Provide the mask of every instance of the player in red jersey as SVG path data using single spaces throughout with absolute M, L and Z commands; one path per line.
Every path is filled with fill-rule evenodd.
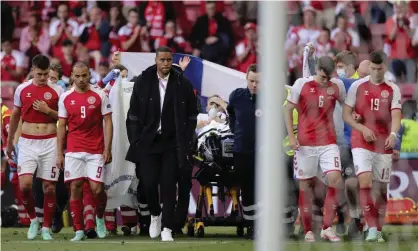
M 57 85 L 48 85 L 49 60 L 46 56 L 38 55 L 32 59 L 32 71 L 33 79 L 18 86 L 14 95 L 14 108 L 10 119 L 8 140 L 7 145 L 7 154 L 9 158 L 12 158 L 14 136 L 18 126 L 20 118 L 22 121 L 21 135 L 18 143 L 19 150 L 17 171 L 19 176 L 19 183 L 25 208 L 31 219 L 31 224 L 27 235 L 28 239 L 33 239 L 37 236 L 38 230 L 40 224 L 36 216 L 32 188 L 33 175 L 36 171 L 37 177 L 43 180 L 44 200 L 44 212 L 45 214 L 43 226 L 41 232 L 43 240 L 52 240 L 49 230 L 52 224 L 52 218 L 55 212 L 56 204 L 56 197 L 55 192 L 56 186 L 56 182 L 59 176 L 59 171 L 56 167 L 56 124 L 58 117 L 58 104 L 59 96 L 63 93 L 63 89 Z
M 314 242 L 315 238 L 312 229 L 312 199 L 313 195 L 311 193 L 318 170 L 318 166 L 320 167 L 323 175 L 325 175 L 328 182 L 328 189 L 325 201 L 325 211 L 324 224 L 321 233 L 322 238 L 335 242 L 340 241 L 332 228 L 332 224 L 338 204 L 337 197 L 342 186 L 341 175 L 340 154 L 338 146 L 336 144 L 336 133 L 333 118 L 334 109 L 337 101 L 341 103 L 344 101 L 346 95 L 344 86 L 341 80 L 330 78 L 336 66 L 331 58 L 326 56 L 319 58 L 316 68 L 316 75 L 308 78 L 301 78 L 296 81 L 291 90 L 285 110 L 286 125 L 289 138 L 290 146 L 295 150 L 294 167 L 296 178 L 300 180 L 299 206 L 305 232 L 305 242 Z M 293 132 L 293 109 L 297 108 L 299 124 L 297 140 Z
M 392 163 L 391 154 L 396 141 L 398 131 L 400 127 L 401 115 L 401 94 L 398 86 L 384 78 L 387 69 L 386 64 L 387 57 L 382 51 L 375 51 L 370 54 L 370 76 L 360 79 L 353 83 L 348 93 L 343 112 L 343 118 L 353 129 L 351 137 L 353 158 L 356 173 L 359 179 L 360 191 L 360 201 L 369 230 L 366 241 L 373 241 L 384 242 L 381 231 L 384 220 L 387 201 L 387 185 L 390 179 Z M 359 114 L 363 118 L 361 122 L 356 122 L 351 115 L 353 111 Z M 373 194 L 377 195 L 374 203 L 372 197 L 372 188 L 374 189 Z
M 104 190 L 104 182 L 106 169 L 105 165 L 111 162 L 112 158 L 111 154 L 111 150 L 113 131 L 111 112 L 111 107 L 107 95 L 99 88 L 90 85 L 90 76 L 89 67 L 80 61 L 74 65 L 72 72 L 72 78 L 74 82 L 73 88 L 61 96 L 59 104 L 58 149 L 57 166 L 61 169 L 65 168 L 65 182 L 69 183 L 70 189 L 70 205 L 75 233 L 75 237 L 70 241 L 79 241 L 84 239 L 82 188 L 86 178 L 88 180 L 93 194 L 95 198 L 97 234 L 100 239 L 106 237 L 106 230 L 104 220 L 104 213 L 106 205 L 107 196 Z M 65 141 L 67 144 L 67 151 L 65 155 L 65 166 L 64 163 L 64 153 L 63 149 Z M 66 135 L 66 126 L 68 126 L 68 135 Z M 105 123 L 105 130 L 103 130 L 103 120 Z

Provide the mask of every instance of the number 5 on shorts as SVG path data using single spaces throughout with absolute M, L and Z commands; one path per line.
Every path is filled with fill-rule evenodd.
M 98 167 L 97 170 L 96 178 L 101 178 L 102 172 L 102 167 Z
M 51 178 L 55 178 L 56 176 L 56 170 L 55 172 L 56 168 L 57 167 L 52 167 L 51 172 Z

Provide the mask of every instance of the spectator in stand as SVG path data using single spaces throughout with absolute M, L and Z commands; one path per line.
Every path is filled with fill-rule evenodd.
M 329 54 L 331 50 L 333 47 L 334 43 L 330 38 L 330 31 L 327 27 L 323 26 L 320 32 L 320 34 L 314 43 L 315 51 L 315 56 L 318 58 L 324 56 L 329 56 Z
M 109 41 L 110 25 L 108 21 L 102 18 L 102 14 L 100 9 L 94 6 L 89 13 L 90 22 L 86 24 L 81 26 L 80 31 L 80 41 L 89 51 L 90 56 L 92 56 L 95 60 L 96 65 L 98 65 L 102 57 L 108 58 L 110 54 L 110 49 L 111 45 Z
M 165 24 L 167 20 L 176 20 L 175 14 L 173 10 L 174 10 L 171 2 L 165 1 L 145 1 L 144 3 L 140 4 L 139 8 L 140 24 L 146 26 L 148 30 L 150 38 L 151 44 L 158 38 L 164 35 Z
M 393 9 L 390 3 L 386 1 L 372 1 L 368 3 L 368 10 L 366 14 L 366 20 L 368 20 L 367 23 L 374 24 L 384 24 L 387 20 L 393 13 Z
M 235 1 L 235 10 L 237 14 L 237 17 L 240 22 L 241 26 L 249 22 L 254 23 L 258 22 L 257 21 L 258 13 L 257 8 L 258 10 L 258 2 L 256 1 Z
M 0 52 L 1 68 L 1 81 L 15 81 L 20 83 L 23 78 L 24 72 L 24 54 L 17 50 L 13 50 L 11 40 L 2 40 L 2 51 Z
M 62 68 L 60 64 L 50 64 L 49 74 L 49 78 L 48 79 L 50 83 L 55 84 L 61 86 L 64 90 L 65 91 L 67 90 L 67 86 L 63 80 L 62 81 L 63 73 Z
M 53 56 L 59 57 L 62 52 L 61 47 L 63 41 L 68 39 L 72 41 L 74 44 L 77 43 L 79 34 L 79 27 L 77 22 L 69 18 L 68 8 L 66 4 L 61 4 L 58 8 L 57 16 L 58 18 L 52 21 L 49 28 L 49 35 L 51 38 L 51 42 L 53 46 L 52 51 Z
M 164 35 L 155 39 L 154 46 L 154 50 L 158 48 L 164 46 L 169 46 L 173 53 L 186 53 L 184 52 L 190 53 L 191 51 L 191 47 L 189 43 L 185 40 L 183 36 L 177 34 L 177 30 L 175 22 L 171 20 L 168 20 L 165 25 L 165 30 Z
M 74 53 L 74 45 L 72 41 L 68 39 L 63 41 L 61 48 L 61 52 L 57 58 L 58 58 L 63 71 L 63 75 L 67 80 L 71 75 L 73 65 L 77 62 L 77 59 Z
M 413 29 L 411 21 L 408 15 L 409 7 L 407 3 L 403 2 L 394 5 L 394 14 L 392 18 L 388 19 L 386 23 L 385 22 L 387 39 L 384 48 L 385 53 L 392 59 L 391 66 L 392 71 L 397 79 L 399 80 L 403 79 L 401 75 L 405 75 L 405 81 L 409 83 L 416 83 L 416 59 L 418 55 L 417 51 L 417 47 L 414 47 L 412 42 L 413 34 Z
M 89 66 L 90 76 L 90 84 L 95 85 L 100 79 L 100 75 L 94 70 L 95 68 L 95 63 L 93 58 L 89 56 L 87 48 L 83 47 L 82 47 L 78 49 L 77 54 L 77 58 L 78 62 L 82 62 Z
M 339 14 L 337 17 L 337 27 L 331 31 L 331 39 L 335 40 L 334 39 L 337 35 L 344 36 L 344 40 L 347 48 L 349 50 L 357 50 L 360 46 L 360 39 L 358 34 L 356 31 L 349 27 L 348 18 L 343 14 Z
M 206 1 L 206 14 L 199 17 L 193 27 L 190 38 L 193 49 L 193 55 L 219 64 L 224 65 L 231 52 L 232 46 L 234 44 L 231 24 L 222 14 L 216 12 L 216 2 L 212 1 Z
M 105 60 L 103 60 L 99 63 L 98 72 L 98 73 L 101 79 L 102 79 L 108 74 L 110 69 L 109 68 L 109 62 Z
M 110 28 L 111 30 L 109 34 L 109 40 L 111 44 L 111 53 L 115 52 L 121 48 L 120 41 L 120 37 L 119 39 L 118 33 L 121 27 L 125 25 L 127 22 L 123 14 L 122 13 L 122 8 L 119 2 L 115 2 L 111 7 L 109 12 L 109 16 Z
M 241 42 L 236 45 L 235 52 L 236 56 L 239 63 L 237 67 L 238 70 L 245 73 L 250 65 L 256 64 L 257 60 L 257 48 L 258 50 L 257 41 L 257 36 L 256 25 L 253 23 L 248 23 L 244 26 L 245 32 L 245 38 Z
M 149 48 L 147 36 L 147 32 L 146 27 L 142 27 L 139 23 L 139 18 L 138 13 L 136 9 L 131 9 L 128 13 L 128 23 L 122 27 L 120 29 L 118 33 L 120 39 L 121 47 L 121 51 L 134 52 L 143 52 L 150 51 Z
M 20 37 L 20 41 L 19 50 L 27 56 L 29 60 L 29 64 L 28 68 L 31 69 L 31 62 L 33 57 L 39 54 L 48 55 L 49 50 L 51 45 L 49 35 L 47 29 L 43 27 L 42 21 L 40 16 L 36 14 L 31 14 L 28 20 L 28 25 L 23 29 Z
M 286 44 L 286 48 L 289 49 L 299 55 L 301 55 L 302 51 L 306 44 L 310 42 L 314 42 L 318 37 L 320 33 L 319 29 L 316 26 L 316 11 L 312 6 L 308 6 L 303 9 L 303 24 L 300 26 L 292 27 L 288 34 L 288 38 Z

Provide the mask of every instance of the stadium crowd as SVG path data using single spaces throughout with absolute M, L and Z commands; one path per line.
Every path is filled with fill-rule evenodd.
M 158 74 L 166 68 L 171 52 L 190 54 L 246 73 L 249 93 L 244 89 L 233 92 L 229 100 L 224 101 L 218 97 L 213 97 L 206 108 L 206 113 L 216 108 L 215 115 L 209 115 L 210 119 L 230 120 L 232 133 L 236 133 L 234 153 L 241 160 L 235 163 L 251 174 L 254 169 L 254 140 L 244 137 L 254 137 L 255 116 L 238 112 L 243 107 L 254 112 L 258 81 L 257 60 L 257 2 L 209 2 L 125 1 L 121 2 L 71 1 L 67 3 L 48 1 L 7 2 L 2 1 L 2 49 L 1 53 L 2 113 L 2 120 L 11 116 L 12 105 L 22 108 L 22 118 L 26 116 L 31 123 L 46 123 L 45 132 L 56 133 L 50 126 L 60 118 L 58 129 L 58 153 L 64 153 L 64 142 L 67 146 L 66 164 L 70 157 L 73 164 L 89 156 L 68 155 L 68 150 L 76 152 L 78 145 L 64 141 L 66 124 L 60 121 L 68 116 L 68 127 L 81 122 L 71 122 L 71 106 L 80 99 L 73 90 L 77 88 L 81 91 L 94 90 L 94 99 L 89 98 L 87 106 L 99 103 L 101 108 L 93 115 L 99 125 L 103 119 L 105 124 L 98 139 L 111 137 L 110 105 L 106 95 L 119 75 L 127 79 L 127 69 L 120 63 L 120 52 L 156 52 Z M 361 82 L 385 81 L 390 88 L 386 90 L 393 109 L 401 108 L 401 90 L 404 99 L 411 99 L 417 82 L 418 34 L 418 2 L 335 2 L 305 1 L 301 2 L 288 2 L 289 24 L 286 42 L 287 69 L 289 97 L 287 123 L 289 136 L 285 142 L 290 173 L 301 147 L 318 146 L 319 142 L 304 142 L 291 136 L 295 129 L 305 133 L 310 129 L 305 125 L 297 129 L 297 119 L 307 123 L 311 116 L 293 114 L 298 103 L 306 94 L 301 91 L 312 80 L 335 87 L 324 96 L 338 94 L 332 104 L 327 99 L 324 126 L 328 130 L 329 116 L 336 106 L 335 101 L 344 101 L 354 110 L 341 112 L 340 118 L 358 131 L 364 130 L 355 125 L 361 121 L 369 125 L 366 116 L 381 116 L 360 112 L 349 86 L 359 86 L 358 79 L 368 79 Z M 345 233 L 344 218 L 348 215 L 352 219 L 348 231 L 350 237 L 358 236 L 360 230 L 369 229 L 366 240 L 383 242 L 381 217 L 386 203 L 384 199 L 375 205 L 370 200 L 371 176 L 349 181 L 353 174 L 362 174 L 357 168 L 356 156 L 366 153 L 354 153 L 350 165 L 343 155 L 351 155 L 349 143 L 342 149 L 332 149 L 334 155 L 338 151 L 338 163 L 330 169 L 319 160 L 322 171 L 333 175 L 324 186 L 316 185 L 315 201 L 308 202 L 307 189 L 315 185 L 310 182 L 291 182 L 289 194 L 295 193 L 300 202 L 289 199 L 285 220 L 289 236 L 293 236 L 298 207 L 305 208 L 301 212 L 305 241 L 312 242 L 319 236 L 332 241 L 340 240 L 331 228 L 332 214 L 323 214 L 323 207 L 327 213 L 335 210 L 338 217 L 337 233 Z M 17 145 L 17 137 L 2 137 L 3 147 L 8 143 L 9 166 L 21 224 L 30 226 L 27 238 L 34 239 L 43 221 L 41 232 L 43 240 L 52 240 L 48 229 L 58 233 L 62 227 L 61 216 L 68 199 L 59 202 L 55 197 L 55 189 L 63 189 L 54 181 L 71 180 L 69 207 L 82 215 L 72 215 L 75 234 L 74 240 L 97 236 L 101 238 L 116 233 L 115 211 L 105 211 L 106 195 L 99 184 L 103 181 L 102 171 L 79 176 L 74 172 L 56 175 L 54 170 L 45 173 L 39 170 L 37 174 L 39 189 L 43 199 L 34 201 L 32 191 L 32 176 L 23 175 L 18 179 L 19 162 L 11 156 L 10 146 Z M 171 231 L 179 233 L 184 224 L 184 219 L 168 224 L 168 213 L 162 209 L 163 229 L 161 233 L 161 209 L 155 209 L 156 202 L 148 209 L 147 201 L 140 201 L 140 227 L 143 232 L 167 241 L 173 240 Z M 398 137 L 408 140 L 405 129 L 407 123 L 416 120 L 416 103 L 407 101 L 402 108 L 403 118 L 411 120 L 389 130 L 387 135 L 377 135 L 367 132 L 367 137 L 387 137 L 391 142 L 385 144 L 393 148 Z M 243 194 L 244 219 L 248 222 L 248 238 L 254 237 L 252 222 L 255 218 L 255 203 L 253 182 L 244 174 L 246 190 Z M 53 92 L 43 97 L 49 102 L 36 101 L 26 110 L 22 97 L 29 97 L 38 90 L 28 91 L 34 81 L 44 82 L 48 80 L 52 85 Z M 121 207 L 124 235 L 136 233 L 137 209 Z M 103 154 L 103 158 L 90 160 L 100 166 L 113 160 L 108 144 L 101 141 L 85 151 L 92 154 Z M 342 168 L 347 193 L 346 200 L 336 195 L 340 178 L 331 171 Z M 378 180 L 377 192 L 384 198 L 390 170 Z M 52 136 L 38 148 L 55 155 Z M 301 169 L 294 174 L 298 180 L 311 179 L 309 172 Z M 37 138 L 28 137 L 27 132 L 38 133 L 32 128 L 23 128 L 26 132 L 21 137 L 29 144 Z M 176 70 L 181 74 L 187 66 L 190 58 L 184 57 Z M 398 142 L 397 151 L 382 151 L 396 159 L 402 145 Z M 92 178 L 93 182 L 72 182 L 83 177 Z M 18 128 L 16 119 L 9 122 L 14 133 Z M 19 154 L 31 157 L 27 149 L 19 149 Z M 197 119 L 198 128 L 210 123 Z M 160 86 L 169 76 L 158 76 Z M 326 144 L 336 144 L 336 138 L 328 138 Z M 372 103 L 372 110 L 379 110 L 379 103 Z M 161 118 L 157 135 L 165 125 Z M 300 166 L 305 163 L 302 156 L 297 157 Z M 148 198 L 156 195 L 147 187 Z M 162 192 L 161 198 L 171 203 L 170 199 Z M 401 89 L 405 82 L 413 89 Z M 86 110 L 81 110 L 81 118 L 86 118 Z M 312 219 L 322 226 L 312 227 Z M 373 207 L 365 213 L 361 207 Z M 391 119 L 384 117 L 384 122 L 390 124 Z M 64 99 L 73 94 L 71 102 Z M 293 181 L 293 172 L 287 176 Z M 251 103 L 244 98 L 251 96 Z M 191 118 L 195 111 L 188 111 Z M 133 81 L 144 81 L 143 77 Z M 9 129 L 4 128 L 5 135 Z

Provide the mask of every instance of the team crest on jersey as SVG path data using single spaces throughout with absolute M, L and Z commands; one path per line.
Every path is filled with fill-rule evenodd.
M 388 98 L 389 96 L 389 92 L 387 90 L 383 90 L 381 93 L 381 96 L 384 98 Z
M 335 92 L 334 88 L 330 87 L 328 88 L 327 89 L 327 94 L 329 95 L 333 95 Z
M 46 100 L 50 100 L 52 98 L 52 94 L 50 92 L 46 92 L 45 94 L 44 92 L 44 99 Z
M 262 116 L 262 111 L 259 109 L 258 108 L 255 112 L 255 116 L 260 117 Z
M 94 104 L 96 102 L 96 98 L 94 96 L 90 96 L 87 101 L 88 101 L 89 104 Z
M 70 172 L 69 171 L 65 171 L 65 176 L 66 178 L 70 177 Z

